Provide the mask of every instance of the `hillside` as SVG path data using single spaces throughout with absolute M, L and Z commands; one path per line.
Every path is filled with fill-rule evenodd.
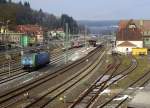
M 77 33 L 78 31 L 78 26 L 76 21 L 71 17 L 66 14 L 61 15 L 59 18 L 52 14 L 46 13 L 42 11 L 44 10 L 34 10 L 31 8 L 29 3 L 27 2 L 21 3 L 23 2 L 15 3 L 11 2 L 11 0 L 9 0 L 9 2 L 5 0 L 1 0 L 0 3 L 0 13 L 1 11 L 0 18 L 0 23 L 4 25 L 6 25 L 8 24 L 10 29 L 14 30 L 16 26 L 16 25 L 25 24 L 37 24 L 50 29 L 64 28 L 65 30 L 65 24 L 68 23 L 70 30 L 71 33 Z
M 85 25 L 89 28 L 91 33 L 96 34 L 105 34 L 103 35 L 111 34 L 111 33 L 116 31 L 117 29 L 117 28 L 119 21 L 115 20 L 110 20 L 106 21 L 108 20 L 102 21 L 94 21 L 82 20 L 77 22 L 80 24 L 81 24 Z

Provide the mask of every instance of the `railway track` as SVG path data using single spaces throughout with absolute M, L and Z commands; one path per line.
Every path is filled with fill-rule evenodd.
M 78 72 L 74 75 L 70 77 L 62 83 L 57 86 L 43 95 L 39 97 L 39 98 L 32 102 L 24 108 L 37 108 L 35 107 L 42 108 L 44 107 L 53 101 L 59 96 L 65 92 L 66 91 L 70 89 L 78 83 L 89 75 L 96 67 L 101 61 L 101 59 L 103 55 L 101 55 L 98 59 L 98 61 L 97 58 L 93 61 L 96 61 L 95 63 L 92 63 L 88 65 L 80 71 Z M 45 100 L 46 97 L 49 97 L 50 95 L 50 99 L 49 100 Z
M 108 72 L 111 67 L 101 76 L 91 85 L 91 87 L 85 91 L 79 96 L 71 106 L 70 104 L 70 108 L 78 108 L 80 106 L 84 108 L 91 108 L 98 98 L 101 97 L 98 95 L 112 84 L 118 81 L 123 78 L 137 67 L 135 65 L 134 67 L 131 63 L 129 67 L 124 70 L 120 72 L 116 72 L 116 71 L 118 68 L 120 64 L 120 63 L 114 68 L 114 72 L 113 70 L 112 73 L 109 77 L 105 78 L 106 73 Z
M 25 75 L 29 74 L 26 70 L 22 70 L 22 67 L 19 63 L 18 66 L 10 70 L 10 73 L 9 70 L 5 70 L 5 71 L 0 73 L 0 84 L 5 83 L 12 80 L 16 79 Z M 52 59 L 50 64 L 56 64 L 60 62 L 62 62 L 63 58 L 64 59 L 66 58 L 63 56 L 59 56 L 57 57 L 53 59 Z M 69 52 L 68 56 L 69 55 L 72 55 L 73 53 L 74 52 Z
M 12 101 L 12 99 L 25 93 L 35 87 L 41 84 L 51 80 L 52 79 L 53 79 L 60 75 L 65 73 L 68 70 L 72 68 L 77 65 L 81 64 L 81 63 L 85 62 L 85 60 L 91 57 L 96 53 L 97 53 L 97 50 L 102 48 L 99 48 L 93 51 L 87 56 L 79 60 L 78 60 L 74 63 L 68 65 L 68 66 L 61 69 L 59 69 L 55 72 L 49 73 L 45 75 L 33 80 L 29 83 L 29 82 L 25 84 L 24 84 L 21 86 L 15 88 L 11 90 L 1 94 L 0 97 L 0 103 L 1 107 L 6 107 L 10 105 L 8 103 L 7 105 L 5 104 L 6 105 L 2 104 L 7 102 L 13 104 L 11 103 L 15 103 L 13 99 L 13 102 L 9 102 L 7 101 Z
M 11 63 L 14 63 L 15 60 L 15 63 L 19 63 L 20 59 L 21 55 L 20 57 L 20 52 L 18 51 L 16 52 L 11 52 L 7 54 L 11 55 L 11 57 L 13 60 L 14 61 L 11 60 Z M 2 53 L 4 54 L 0 54 L 0 68 L 2 68 L 4 64 L 5 66 L 8 65 L 9 65 L 9 60 L 6 59 L 5 54 L 7 53 Z M 59 52 L 55 53 L 53 53 L 51 54 L 58 56 L 56 55 L 60 55 L 60 53 Z M 35 49 L 30 49 L 33 50 Z M 5 64 L 4 62 L 5 60 Z M 20 51 L 21 51 L 21 50 L 20 49 Z M 25 49 L 25 51 L 26 51 L 26 50 Z
M 102 88 L 102 92 L 103 91 L 112 86 L 112 85 L 125 78 L 129 76 L 128 75 L 132 73 L 136 68 L 137 66 L 137 61 L 136 63 L 134 59 L 134 63 L 132 60 L 132 62 L 129 67 L 128 67 L 119 73 L 123 75 L 119 77 L 116 76 L 119 76 L 119 74 L 118 74 L 113 77 L 118 77 L 114 80 L 110 83 Z M 104 97 L 100 95 L 101 96 L 97 97 L 96 101 L 94 102 L 95 104 L 98 99 L 99 99 L 99 100 L 104 98 Z M 89 107 L 91 108 L 95 105 L 93 104 Z M 102 101 L 102 103 L 103 103 L 103 102 Z
M 16 62 L 16 59 L 18 63 L 20 60 L 20 53 L 21 49 L 18 51 L 13 51 L 15 52 L 11 51 L 9 52 L 8 50 L 8 53 L 0 53 L 0 68 L 4 66 L 2 65 L 6 65 L 9 64 L 9 60 L 6 59 L 5 54 L 8 54 L 12 56 L 12 60 L 13 58 Z M 57 52 L 53 52 L 49 55 L 55 55 L 56 58 L 58 56 L 63 53 L 61 52 L 64 52 L 63 49 L 62 51 Z M 78 49 L 79 48 L 75 48 L 75 49 L 68 50 L 71 51 Z M 34 50 L 36 48 L 31 48 L 30 50 Z M 27 51 L 29 51 L 28 49 L 26 50 L 22 50 L 26 52 Z M 5 60 L 6 63 L 4 63 Z M 47 50 L 46 49 L 46 51 L 47 51 Z M 12 61 L 12 63 L 13 63 L 13 62 Z
M 137 91 L 144 88 L 147 83 L 148 85 L 148 83 L 150 80 L 150 71 L 148 68 L 148 70 L 144 72 L 144 74 L 140 77 L 136 79 L 136 80 L 129 84 L 128 85 L 128 86 L 119 93 L 117 94 L 109 100 L 106 104 L 108 104 L 108 105 L 113 103 L 114 104 L 115 102 L 114 108 L 118 108 L 123 106 L 121 105 L 125 105 L 123 104 L 130 101 L 130 97 L 132 97 L 136 91 Z M 124 96 L 122 95 L 127 95 L 127 96 L 118 102 L 119 101 L 114 102 L 116 101 L 113 101 L 121 96 Z M 126 91 L 129 91 L 129 93 L 126 93 Z
M 138 85 L 139 86 L 139 87 L 143 87 L 149 80 L 150 82 L 150 78 L 148 77 L 145 79 L 146 76 L 150 76 L 150 71 L 147 71 L 146 73 L 141 76 L 131 83 L 124 89 L 122 91 L 115 95 L 110 99 L 102 105 L 97 108 L 104 108 L 108 105 L 111 105 L 113 102 L 113 106 L 115 102 L 115 104 L 114 108 L 118 108 L 124 103 L 127 101 L 128 101 L 129 97 L 128 96 L 119 102 L 117 101 L 118 102 L 113 101 L 120 96 L 127 90 L 129 89 L 127 88 L 133 88 L 131 87 L 137 86 L 137 83 L 139 83 L 139 82 L 142 84 Z M 136 88 L 128 94 L 129 96 L 133 94 L 136 90 L 139 90 Z M 141 83 L 141 82 L 142 81 L 143 82 Z M 143 81 L 142 80 L 143 80 L 145 81 Z
M 64 55 L 65 53 L 61 54 L 60 53 L 53 53 L 53 55 L 50 57 L 55 59 L 52 59 L 52 63 L 55 64 L 56 62 L 60 61 L 65 58 L 65 57 L 61 55 Z M 7 61 L 3 63 L 2 65 L 0 65 L 0 74 L 6 72 L 7 74 L 8 70 L 9 70 L 8 67 L 9 67 L 9 62 Z M 21 64 L 20 64 L 20 59 L 18 59 L 17 61 L 12 60 L 10 63 L 10 64 L 13 64 L 13 65 L 10 65 L 11 66 L 11 69 L 14 69 L 12 67 L 17 67 L 18 68 L 18 66 L 21 66 Z M 69 55 L 71 55 L 73 53 L 73 51 L 76 51 L 76 49 L 73 49 L 68 52 Z M 14 66 L 14 64 L 17 64 Z M 19 65 L 17 66 L 17 65 Z M 4 57 L 3 57 L 4 58 Z M 15 68 L 14 68 L 15 69 Z
M 119 67 L 121 63 L 120 59 L 117 59 L 115 56 L 114 63 L 110 65 L 109 65 L 107 69 L 94 83 L 86 90 L 77 98 L 73 104 L 68 107 L 72 108 L 76 108 L 80 107 L 81 103 L 83 103 L 85 104 L 81 106 L 84 107 L 89 106 L 92 101 L 90 100 L 92 99 L 94 95 L 93 96 L 94 92 L 95 88 L 94 90 L 95 86 L 95 85 L 99 85 L 101 81 L 105 79 L 103 79 L 105 75 L 110 74 L 109 78 L 110 77 L 111 77 L 118 68 Z M 96 87 L 96 89 L 101 89 L 101 88 Z M 101 91 L 99 90 L 96 92 Z M 96 93 L 95 96 L 97 95 Z

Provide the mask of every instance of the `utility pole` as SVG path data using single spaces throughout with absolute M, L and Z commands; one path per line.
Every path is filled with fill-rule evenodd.
M 88 32 L 87 29 L 88 29 L 86 25 L 85 27 L 85 31 L 84 40 L 85 48 L 87 48 L 87 42 L 86 37 L 88 36 Z
M 7 47 L 8 49 L 9 40 L 8 27 L 8 23 L 9 25 L 10 20 L 7 20 L 6 25 L 6 31 L 5 31 L 7 42 Z
M 69 39 L 68 34 L 68 23 L 66 23 L 66 28 L 64 41 L 65 51 L 65 65 L 67 63 L 68 59 L 68 43 Z
M 86 33 L 86 27 L 85 25 L 84 34 L 84 44 L 86 48 L 86 41 L 85 37 Z
M 11 68 L 10 70 L 11 66 L 11 56 L 10 55 L 6 53 L 5 56 L 9 63 L 8 65 L 9 65 L 8 69 L 9 67 L 9 77 L 11 73 L 10 74 Z
M 99 32 L 98 37 L 98 43 L 100 43 L 100 38 L 101 34 Z

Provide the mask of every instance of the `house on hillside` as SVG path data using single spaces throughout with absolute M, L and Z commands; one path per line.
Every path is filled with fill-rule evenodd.
M 65 33 L 63 29 L 64 28 L 59 28 L 57 29 L 53 29 L 55 30 L 48 31 L 48 36 L 50 39 L 54 38 L 58 38 L 61 39 L 59 38 L 63 39 L 65 37 Z
M 134 21 L 135 20 L 128 20 L 130 21 L 125 20 L 121 20 L 119 23 L 119 28 L 117 32 L 116 41 L 116 50 L 119 52 L 124 53 L 128 54 L 126 53 L 130 53 L 132 52 L 132 48 L 143 48 L 143 41 L 141 29 L 138 27 Z
M 36 39 L 36 43 L 42 43 L 44 38 L 43 33 L 44 33 L 42 27 L 41 27 L 38 25 L 31 25 L 27 24 L 29 25 L 18 25 L 16 29 L 17 31 L 18 32 L 23 33 L 30 36 L 31 37 Z
M 143 38 L 143 47 L 148 48 L 150 51 L 150 20 L 137 20 L 136 22 L 137 24 L 141 30 L 141 31 Z

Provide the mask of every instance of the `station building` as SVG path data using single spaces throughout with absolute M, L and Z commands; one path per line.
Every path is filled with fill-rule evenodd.
M 143 45 L 144 47 L 149 49 L 150 51 L 150 20 L 139 20 L 141 21 L 136 21 L 136 22 L 138 26 L 141 30 L 141 31 L 143 38 Z
M 119 52 L 124 53 L 126 54 L 131 53 L 133 48 L 143 48 L 143 40 L 141 31 L 133 20 L 125 21 L 127 20 L 121 20 L 119 24 L 119 27 L 116 38 L 116 50 Z
M 142 35 L 143 43 L 143 47 L 146 48 L 150 49 L 150 20 L 133 20 L 133 21 L 137 26 L 140 30 Z

